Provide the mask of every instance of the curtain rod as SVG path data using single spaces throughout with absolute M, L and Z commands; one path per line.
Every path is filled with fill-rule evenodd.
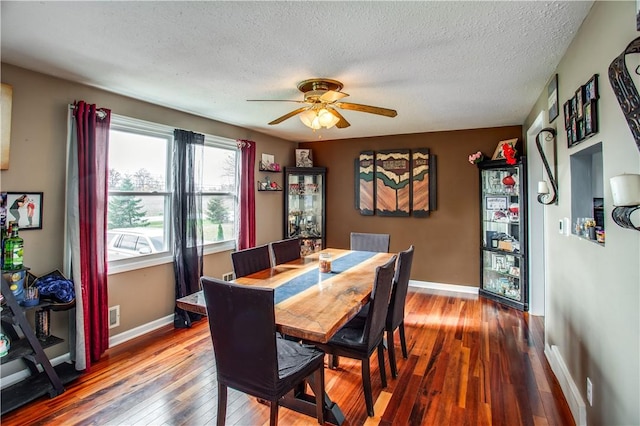
M 96 113 L 99 119 L 103 119 L 105 118 L 107 114 L 101 109 L 96 108 Z M 75 109 L 75 105 L 74 104 L 70 104 L 68 105 L 69 109 L 73 111 Z

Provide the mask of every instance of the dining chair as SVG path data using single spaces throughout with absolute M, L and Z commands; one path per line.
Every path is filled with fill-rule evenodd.
M 394 331 L 398 328 L 403 357 L 407 360 L 408 356 L 404 326 L 405 306 L 406 298 L 410 276 L 414 251 L 414 247 L 412 244 L 410 248 L 399 253 L 396 268 L 393 287 L 385 325 L 387 345 L 388 346 L 390 367 L 393 379 L 398 377 L 395 354 Z
M 271 268 L 271 258 L 268 244 L 256 247 L 242 250 L 231 253 L 232 262 L 235 276 L 237 278 L 252 274 L 258 271 Z
M 412 244 L 410 248 L 399 253 L 395 271 L 392 291 L 386 318 L 385 327 L 387 344 L 389 351 L 389 360 L 392 377 L 397 379 L 397 366 L 395 356 L 394 331 L 399 328 L 400 340 L 403 356 L 406 360 L 408 356 L 404 326 L 404 311 L 413 258 L 414 248 Z M 366 319 L 371 303 L 367 303 L 358 313 L 353 320 L 354 323 L 359 322 L 363 323 Z M 376 297 L 372 292 L 372 298 Z
M 385 323 L 393 279 L 396 256 L 393 256 L 385 265 L 377 267 L 373 286 L 376 292 L 376 297 L 371 302 L 369 313 L 365 321 L 351 321 L 337 331 L 327 344 L 317 344 L 326 352 L 334 356 L 339 356 L 361 360 L 361 371 L 366 407 L 369 416 L 373 417 L 374 413 L 370 369 L 370 357 L 377 348 L 379 368 L 383 388 L 387 387 L 384 359 L 384 351 L 383 340 Z
M 208 315 L 209 326 L 214 350 L 218 387 L 217 426 L 224 426 L 226 418 L 227 392 L 228 387 L 270 402 L 270 425 L 277 425 L 279 401 L 285 394 L 308 381 L 315 396 L 317 421 L 321 424 L 325 423 L 323 407 L 325 386 L 324 379 L 324 353 L 316 348 L 277 337 L 274 310 L 274 289 L 239 285 L 209 277 L 202 277 L 200 281 L 203 289 Z
M 353 250 L 378 252 L 389 252 L 390 238 L 390 234 L 362 233 L 352 232 L 350 235 L 350 249 Z
M 300 243 L 298 239 L 294 238 L 290 239 L 286 239 L 270 243 L 273 254 L 274 265 L 277 265 L 301 258 Z

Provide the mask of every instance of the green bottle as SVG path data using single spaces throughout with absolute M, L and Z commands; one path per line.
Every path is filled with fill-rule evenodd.
M 1 250 L 0 252 L 2 255 L 0 258 L 1 259 L 2 269 L 5 269 L 4 255 L 5 241 L 7 238 L 7 232 L 4 224 L 3 223 L 0 229 L 1 246 Z
M 22 238 L 18 234 L 19 229 L 17 223 L 14 223 L 11 229 L 11 236 L 5 241 L 4 254 L 4 269 L 11 270 L 19 269 L 23 267 L 23 249 L 24 243 Z

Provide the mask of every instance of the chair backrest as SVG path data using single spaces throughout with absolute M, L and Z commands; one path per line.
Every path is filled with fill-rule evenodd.
M 394 281 L 386 324 L 388 328 L 394 329 L 402 323 L 404 316 L 405 302 L 408 289 L 414 251 L 414 247 L 412 244 L 410 248 L 399 253 L 395 273 Z
M 373 287 L 376 296 L 371 300 L 368 313 L 365 324 L 363 338 L 363 342 L 367 345 L 369 349 L 376 345 L 376 339 L 382 335 L 384 331 L 386 315 L 388 310 L 393 280 L 395 263 L 397 256 L 393 256 L 385 265 L 377 267 Z
M 209 326 L 214 349 L 218 377 L 228 386 L 252 395 L 272 394 L 278 379 L 278 372 L 273 289 L 239 285 L 209 277 L 202 277 L 201 282 L 207 307 Z
M 295 239 L 289 239 L 277 241 L 271 243 L 271 248 L 273 252 L 274 265 L 277 265 L 301 258 L 300 244 L 299 240 L 294 238 Z
M 389 252 L 390 238 L 390 234 L 361 233 L 352 232 L 350 236 L 350 246 L 351 250 L 379 252 Z
M 271 259 L 268 245 L 264 245 L 256 247 L 234 252 L 231 255 L 235 277 L 237 278 L 245 276 L 271 267 Z

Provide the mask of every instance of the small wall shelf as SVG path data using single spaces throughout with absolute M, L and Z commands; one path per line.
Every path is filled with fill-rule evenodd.
M 263 168 L 260 165 L 259 170 L 259 172 L 274 173 L 282 173 L 282 171 L 280 170 L 274 170 Z
M 278 192 L 283 190 L 283 189 L 277 182 L 269 181 L 271 180 L 268 180 L 264 181 L 257 181 L 257 191 L 262 192 Z

